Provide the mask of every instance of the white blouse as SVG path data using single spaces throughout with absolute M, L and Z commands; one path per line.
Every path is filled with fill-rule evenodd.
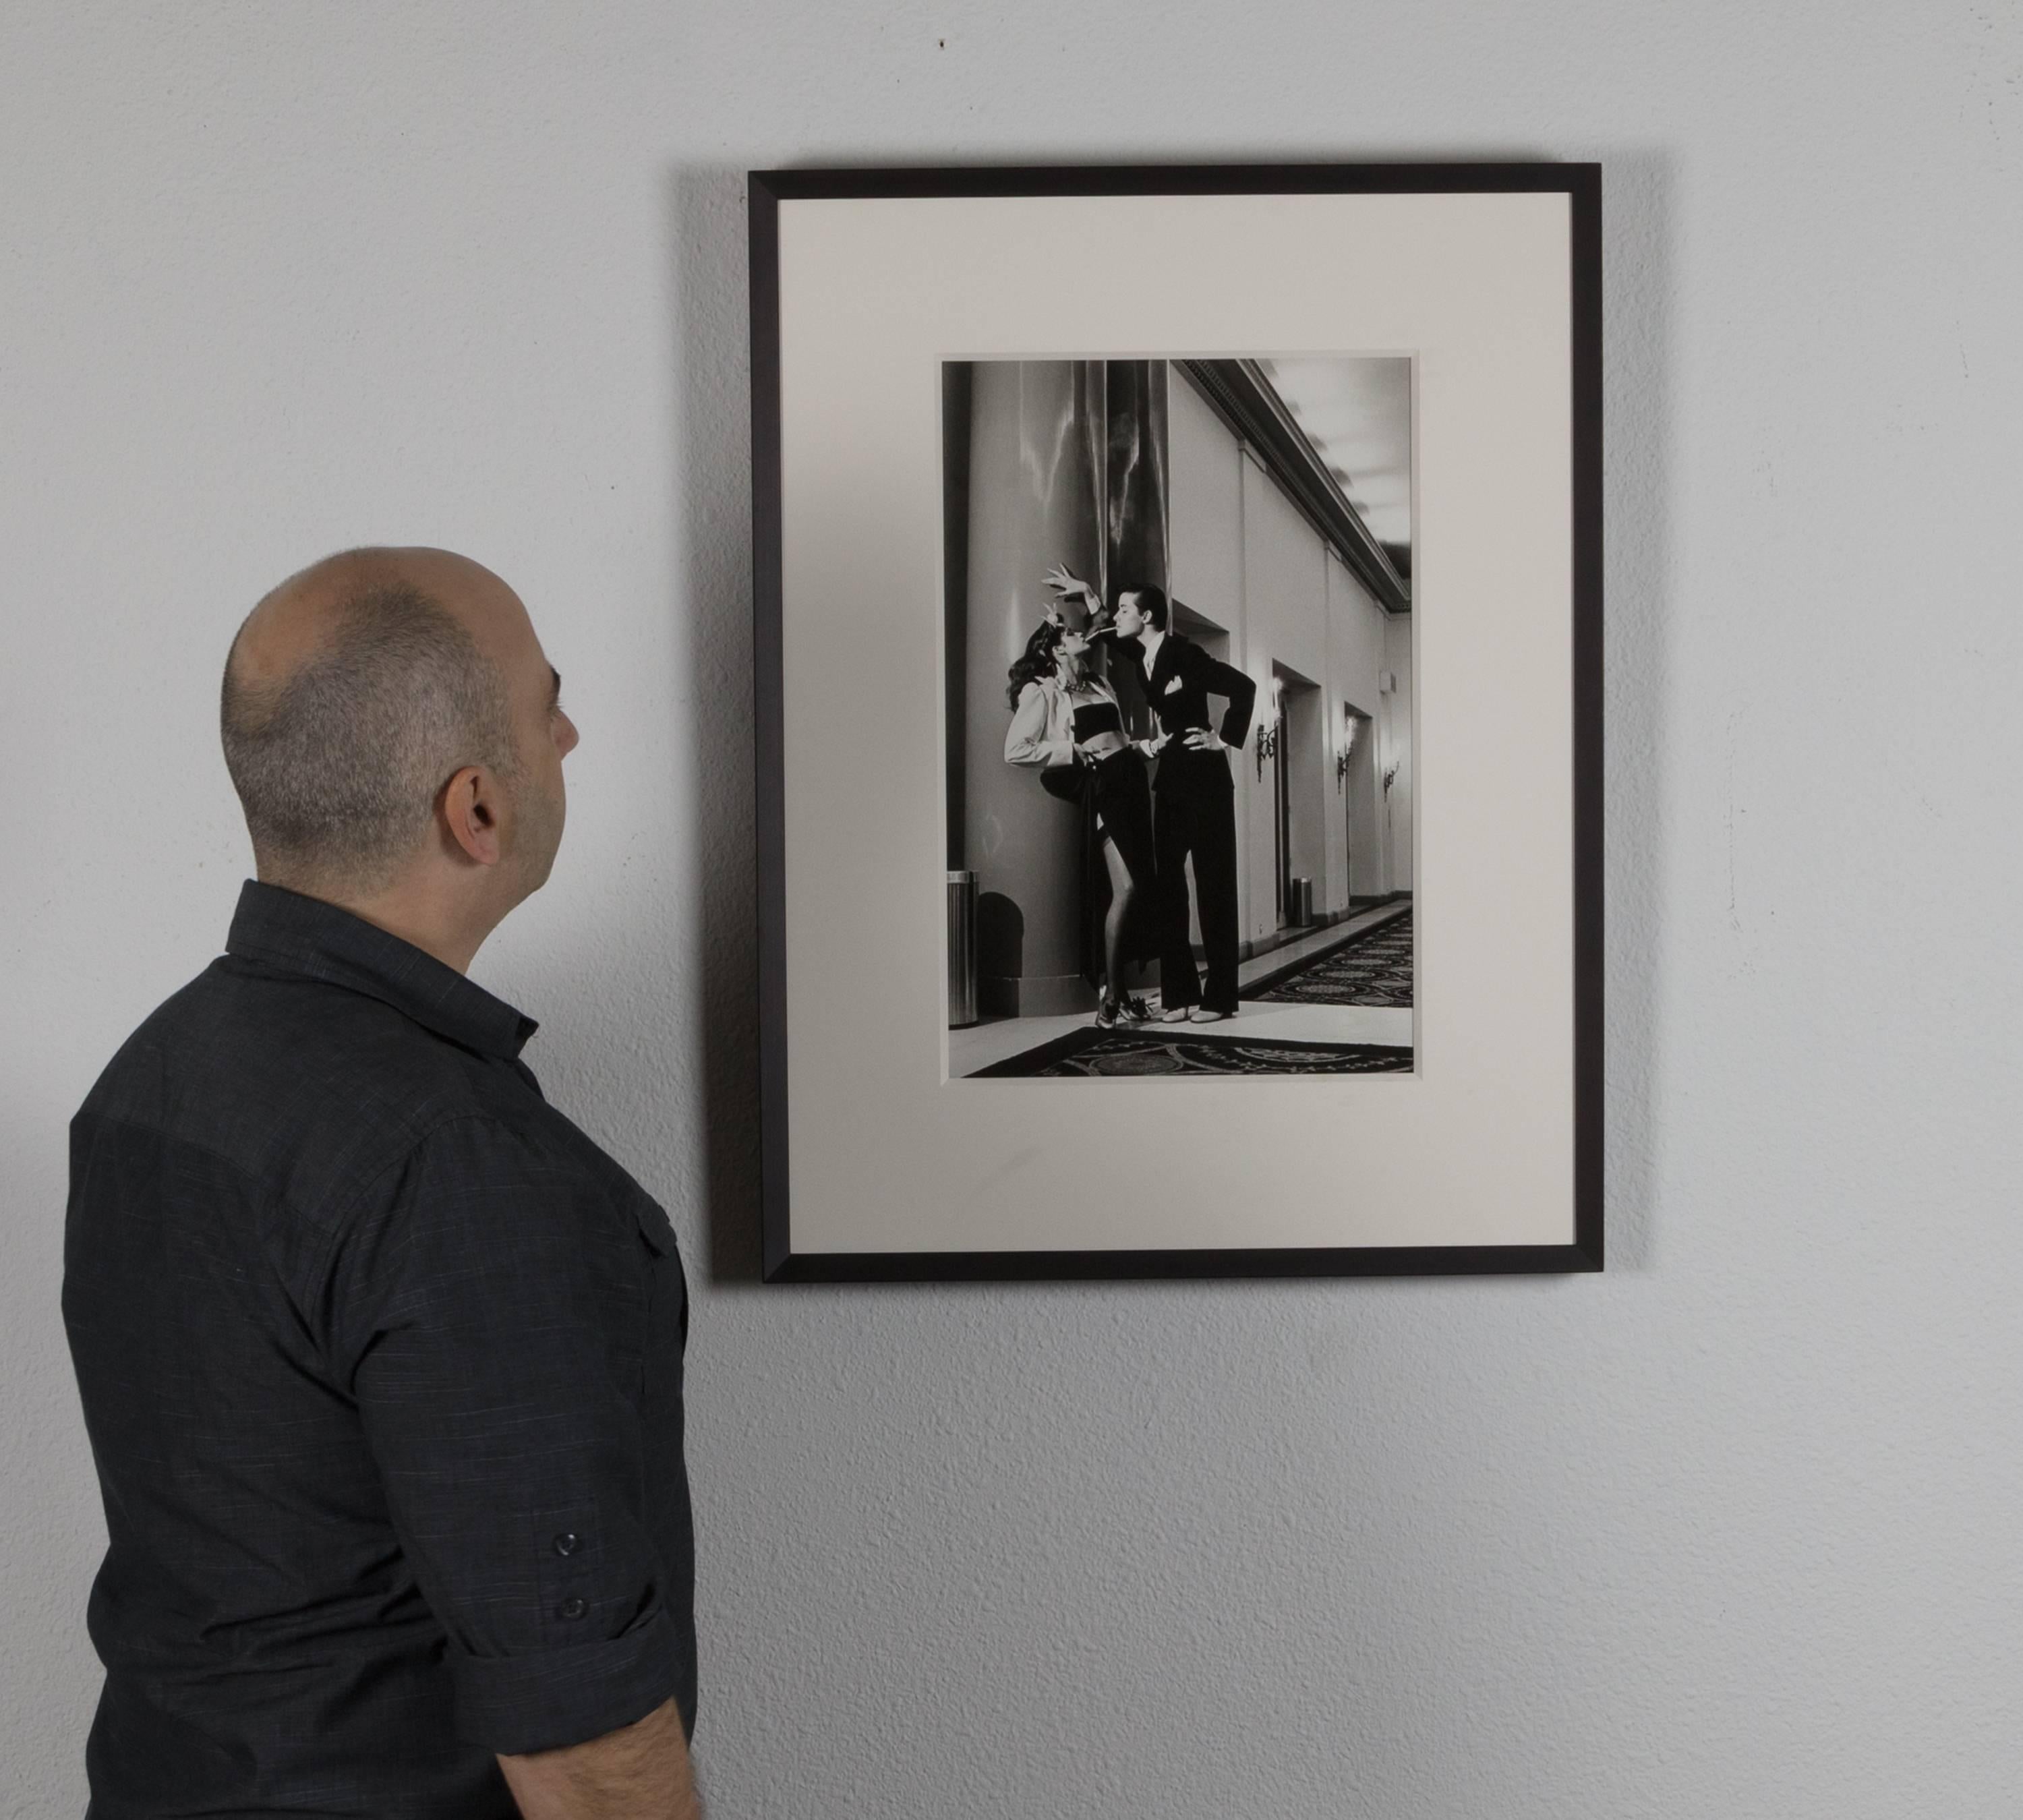
M 1012 764 L 1043 766 L 1073 762 L 1075 751 L 1073 725 L 1074 704 L 1056 678 L 1050 677 L 1029 682 L 1023 687 L 1005 739 L 1004 757 Z M 1115 704 L 1118 699 L 1107 682 L 1092 677 L 1084 687 L 1086 696 Z

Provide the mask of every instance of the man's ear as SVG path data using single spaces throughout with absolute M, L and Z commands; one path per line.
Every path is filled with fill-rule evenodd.
M 454 774 L 444 788 L 440 813 L 448 843 L 470 862 L 487 866 L 497 864 L 501 857 L 500 820 L 503 805 L 497 778 L 484 766 L 466 766 Z

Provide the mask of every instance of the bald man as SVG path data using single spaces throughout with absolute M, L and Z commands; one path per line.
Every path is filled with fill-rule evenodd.
M 147 1020 L 109 1065 L 74 1121 L 64 1307 L 110 1534 L 88 1613 L 106 1680 L 86 1750 L 93 1817 L 366 1815 L 378 1820 L 693 1820 L 688 1747 L 695 1710 L 692 1526 L 682 1443 L 686 1287 L 668 1219 L 637 1183 L 543 1098 L 519 1051 L 536 1026 L 464 976 L 491 930 L 549 876 L 564 827 L 563 761 L 578 739 L 525 606 L 497 576 L 447 551 L 375 549 L 335 556 L 293 577 L 254 607 L 232 645 L 222 688 L 222 742 L 255 857 L 222 956 Z

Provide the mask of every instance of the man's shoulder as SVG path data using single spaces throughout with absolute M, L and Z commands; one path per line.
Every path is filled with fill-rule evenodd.
M 222 957 L 155 1010 L 117 1051 L 79 1109 L 80 1126 L 102 1120 L 149 1131 L 164 1142 L 206 1152 L 243 1176 L 309 1195 L 321 1179 L 359 1179 L 413 1149 L 430 1131 L 452 1121 L 505 1117 L 499 1069 L 369 995 L 311 979 L 279 975 Z
M 303 975 L 282 973 L 224 955 L 165 1000 L 143 1020 L 112 1058 L 92 1091 L 94 1096 L 112 1092 L 171 1058 L 202 1072 L 252 1076 L 283 1060 L 295 1072 L 313 1068 L 329 1085 L 380 1078 L 386 1070 L 455 1076 L 476 1058 L 456 1044 L 435 1036 L 395 1007 L 365 991 Z

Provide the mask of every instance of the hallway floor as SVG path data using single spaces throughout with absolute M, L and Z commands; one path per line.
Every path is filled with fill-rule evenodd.
M 1413 1010 L 1387 1007 L 1270 1002 L 1243 997 L 1236 1017 L 1212 1024 L 1119 1025 L 1119 1029 L 1193 1034 L 1203 1039 L 1322 1044 L 1348 1048 L 1374 1045 L 1410 1050 L 1414 1040 Z M 949 1032 L 949 1077 L 964 1078 L 1039 1049 L 1092 1025 L 1092 1014 L 1079 1012 L 1055 1016 L 999 1019 Z M 1284 974 L 1288 967 L 1328 952 L 1408 912 L 1407 905 L 1385 905 L 1278 946 L 1240 964 L 1239 992 Z

